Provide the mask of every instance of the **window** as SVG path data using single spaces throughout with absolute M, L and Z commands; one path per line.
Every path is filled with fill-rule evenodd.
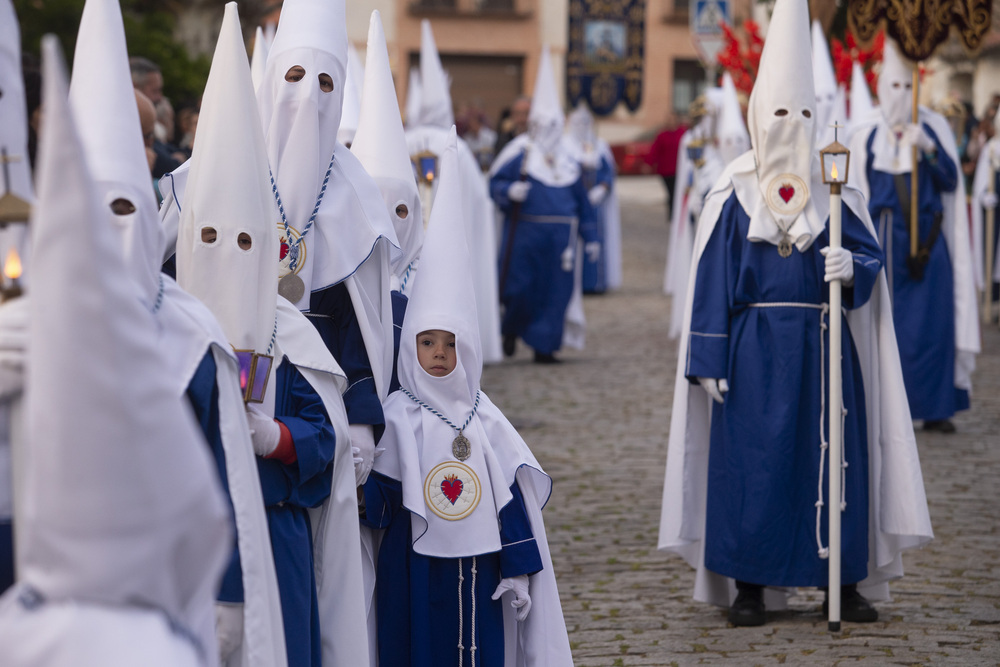
M 702 93 L 707 86 L 707 73 L 698 60 L 674 60 L 672 97 L 674 112 L 681 114 L 687 114 L 690 105 L 698 95 Z

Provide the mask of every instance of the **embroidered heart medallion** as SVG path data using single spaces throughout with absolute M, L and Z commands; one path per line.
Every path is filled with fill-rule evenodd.
M 794 195 L 795 193 L 795 188 L 791 185 L 785 184 L 779 188 L 778 193 L 782 200 L 787 204 Z
M 449 501 L 454 505 L 456 501 L 463 491 L 464 485 L 461 479 L 460 479 L 455 475 L 449 475 L 442 480 L 441 485 L 442 492 Z

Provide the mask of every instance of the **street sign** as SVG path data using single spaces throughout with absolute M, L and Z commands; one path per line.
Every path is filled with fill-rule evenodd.
M 722 23 L 731 23 L 732 3 L 728 0 L 690 0 L 690 31 L 692 40 L 704 67 L 711 72 L 717 67 L 716 57 L 725 45 Z

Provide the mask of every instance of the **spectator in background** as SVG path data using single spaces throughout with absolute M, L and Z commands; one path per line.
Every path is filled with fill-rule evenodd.
M 197 103 L 193 102 L 187 102 L 178 106 L 176 114 L 175 131 L 176 146 L 179 151 L 190 157 L 198 122 L 199 114 L 199 107 Z
M 475 155 L 480 166 L 484 171 L 488 169 L 494 157 L 493 151 L 497 140 L 497 133 L 488 126 L 485 121 L 485 114 L 479 105 L 470 105 L 465 116 L 464 124 L 466 129 L 462 137 L 466 142 Z
M 33 173 L 36 162 L 36 152 L 38 141 L 38 132 L 41 121 L 41 70 L 39 60 L 34 56 L 27 53 L 22 53 L 22 73 L 24 84 L 28 123 L 28 150 L 31 167 Z
M 675 192 L 677 159 L 681 140 L 687 128 L 673 112 L 669 111 L 664 128 L 656 137 L 646 160 L 662 178 L 667 192 L 667 202 L 668 220 L 670 209 L 670 202 Z
M 528 127 L 528 117 L 531 107 L 531 98 L 527 96 L 520 96 L 514 100 L 507 118 L 502 117 L 498 126 L 498 134 L 494 154 L 499 155 L 501 150 L 515 137 L 526 132 Z
M 139 57 L 130 57 L 129 62 L 132 77 L 133 87 L 144 95 L 153 105 L 156 118 L 155 122 L 157 127 L 156 132 L 163 132 L 158 128 L 161 124 L 161 108 L 169 107 L 169 126 L 172 131 L 173 123 L 173 111 L 163 93 L 163 80 L 162 73 L 158 65 L 145 58 Z M 163 140 L 154 137 L 153 148 L 156 154 L 156 159 L 153 164 L 152 178 L 157 179 L 179 167 L 185 156 L 179 153 L 175 154 L 175 150 Z

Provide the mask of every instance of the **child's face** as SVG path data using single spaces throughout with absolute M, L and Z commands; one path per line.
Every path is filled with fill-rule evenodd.
M 454 334 L 443 330 L 429 330 L 417 334 L 417 353 L 418 361 L 423 369 L 434 377 L 444 377 L 453 371 L 457 363 L 457 359 Z

